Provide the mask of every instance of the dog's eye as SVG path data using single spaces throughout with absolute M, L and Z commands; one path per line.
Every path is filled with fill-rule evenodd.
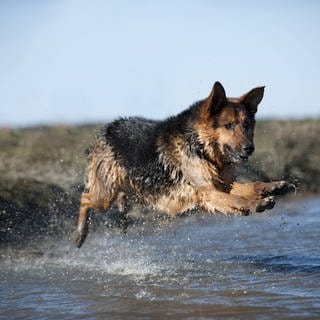
M 228 130 L 234 130 L 235 126 L 235 124 L 233 123 L 228 123 L 223 126 Z

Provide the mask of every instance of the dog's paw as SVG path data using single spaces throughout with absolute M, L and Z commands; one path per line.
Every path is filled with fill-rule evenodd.
M 262 194 L 264 197 L 267 196 L 272 196 L 283 195 L 287 193 L 292 192 L 296 190 L 296 186 L 293 184 L 289 182 L 282 180 L 284 181 L 278 181 L 270 183 L 270 187 L 264 189 Z
M 282 195 L 291 192 L 296 191 L 296 186 L 292 183 L 285 181 L 280 181 L 276 184 L 278 184 L 274 191 L 275 195 Z
M 273 196 L 269 196 L 269 197 L 264 198 L 258 201 L 255 210 L 257 212 L 263 212 L 265 210 L 269 210 L 273 208 L 275 204 L 275 201 Z
M 249 208 L 246 208 L 242 207 L 238 209 L 237 208 L 236 212 L 241 214 L 242 216 L 246 216 L 250 215 L 251 211 Z

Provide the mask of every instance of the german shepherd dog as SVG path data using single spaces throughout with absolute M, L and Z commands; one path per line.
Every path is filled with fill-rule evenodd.
M 162 121 L 149 120 L 136 117 L 119 119 L 104 126 L 94 145 L 88 152 L 88 181 L 86 191 L 81 195 L 79 215 L 76 232 L 76 246 L 81 247 L 88 232 L 88 209 L 107 210 L 113 203 L 117 204 L 124 229 L 126 225 L 126 215 L 129 202 L 136 202 L 172 216 L 176 216 L 192 209 L 199 209 L 208 213 L 216 212 L 246 215 L 255 212 L 260 212 L 274 207 L 275 203 L 273 195 L 284 194 L 291 189 L 291 185 L 285 181 L 269 182 L 256 182 L 243 184 L 236 182 L 236 167 L 246 162 L 255 149 L 253 141 L 255 121 L 255 114 L 264 94 L 264 87 L 257 87 L 238 98 L 227 98 L 223 86 L 216 81 L 209 96 L 197 102 L 181 113 Z

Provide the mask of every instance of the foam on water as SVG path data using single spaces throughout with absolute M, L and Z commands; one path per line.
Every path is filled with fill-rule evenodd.
M 175 244 L 171 242 L 177 236 L 174 234 L 168 237 L 168 224 L 166 223 L 164 229 L 158 224 L 156 227 L 157 231 L 153 233 L 155 225 L 151 225 L 152 230 L 145 230 L 145 227 L 140 226 L 132 228 L 126 237 L 117 230 L 108 230 L 107 233 L 100 230 L 90 233 L 85 243 L 81 249 L 76 248 L 71 235 L 67 238 L 56 240 L 46 238 L 39 242 L 35 242 L 32 246 L 15 249 L 8 248 L 2 251 L 1 263 L 17 273 L 22 271 L 35 272 L 44 272 L 50 270 L 50 268 L 67 270 L 72 269 L 76 272 L 89 272 L 100 276 L 103 275 L 106 277 L 114 275 L 131 277 L 137 279 L 142 279 L 148 277 L 156 277 L 163 273 L 170 274 L 174 273 L 176 268 L 179 267 L 178 259 L 175 255 Z M 171 248 L 165 246 L 170 243 Z
M 152 261 L 152 255 L 149 254 L 150 248 L 142 245 L 136 242 L 125 241 L 119 237 L 113 238 L 106 238 L 101 242 L 95 242 L 98 244 L 93 246 L 94 241 L 88 246 L 84 247 L 80 250 L 76 248 L 72 242 L 60 241 L 54 244 L 39 246 L 36 248 L 26 248 L 22 250 L 7 252 L 3 261 L 8 266 L 17 272 L 36 270 L 43 270 L 53 268 L 68 269 L 72 268 L 81 272 L 85 271 L 88 272 L 104 274 L 143 277 L 149 275 L 155 275 L 161 271 L 161 265 Z M 107 245 L 102 244 L 109 240 Z M 98 233 L 95 237 L 99 237 Z
M 68 253 L 57 259 L 57 263 L 61 266 L 67 266 L 102 272 L 110 274 L 125 275 L 144 276 L 157 273 L 162 267 L 152 261 L 149 247 L 141 244 L 137 241 L 122 238 L 121 236 L 106 236 L 99 234 L 95 234 L 90 243 L 79 250 L 73 247 L 73 244 L 68 244 Z

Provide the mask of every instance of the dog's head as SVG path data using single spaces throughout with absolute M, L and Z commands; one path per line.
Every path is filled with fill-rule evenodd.
M 258 87 L 253 89 L 239 98 L 227 98 L 223 87 L 220 82 L 216 82 L 208 98 L 204 100 L 200 118 L 200 122 L 206 123 L 204 132 L 210 142 L 212 148 L 218 149 L 226 162 L 236 163 L 248 160 L 248 158 L 253 152 L 255 148 L 253 140 L 255 121 L 255 115 L 257 108 L 263 97 L 264 91 L 264 87 Z

